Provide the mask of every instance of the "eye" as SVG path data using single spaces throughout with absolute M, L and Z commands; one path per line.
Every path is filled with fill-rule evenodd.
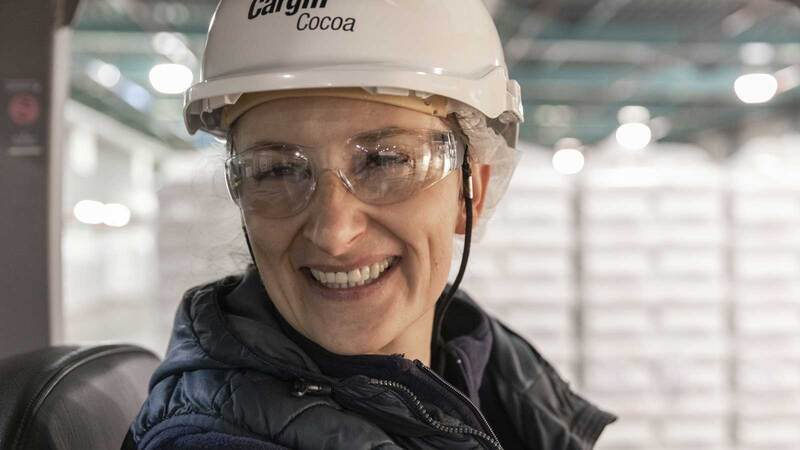
M 295 163 L 274 163 L 276 164 L 271 164 L 254 173 L 253 178 L 258 181 L 267 180 L 296 179 L 304 179 L 311 176 L 309 168 L 307 166 Z
M 245 175 L 255 182 L 284 181 L 296 181 L 308 179 L 312 176 L 309 161 L 299 149 L 294 149 L 286 145 L 271 145 L 251 151 L 243 161 L 245 167 Z
M 400 165 L 410 165 L 412 161 L 411 157 L 406 153 L 392 149 L 387 149 L 368 153 L 366 156 L 365 164 L 367 168 L 373 168 Z

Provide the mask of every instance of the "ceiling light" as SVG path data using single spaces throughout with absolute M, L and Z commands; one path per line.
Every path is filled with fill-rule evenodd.
M 627 123 L 620 126 L 616 132 L 616 141 L 624 148 L 630 150 L 641 150 L 647 147 L 650 143 L 652 139 L 652 131 L 648 125 L 641 123 Z
M 776 94 L 778 90 L 778 83 L 776 78 L 772 74 L 760 73 L 753 73 L 740 76 L 734 83 L 734 89 L 737 96 L 742 102 L 750 104 L 765 103 L 771 100 Z
M 131 212 L 126 205 L 112 203 L 104 205 L 103 212 L 103 223 L 112 227 L 124 227 L 130 222 Z
M 573 175 L 581 172 L 584 167 L 585 161 L 584 156 L 581 150 L 582 144 L 579 140 L 572 138 L 565 138 L 558 141 L 555 146 L 557 150 L 553 156 L 552 161 L 553 168 L 560 174 L 569 175 Z
M 560 149 L 553 155 L 552 162 L 553 167 L 558 173 L 566 175 L 572 175 L 581 172 L 584 166 L 585 160 L 583 155 L 578 149 Z
M 191 70 L 186 66 L 179 64 L 159 64 L 150 69 L 149 78 L 151 84 L 156 91 L 165 94 L 178 94 L 182 93 L 190 87 L 194 78 Z
M 741 46 L 739 52 L 740 60 L 745 64 L 752 66 L 764 66 L 772 63 L 776 55 L 776 50 L 774 46 L 768 43 L 747 43 Z
M 82 223 L 94 225 L 103 223 L 105 214 L 104 204 L 100 202 L 91 200 L 82 200 L 75 205 L 73 209 L 73 213 L 76 219 Z

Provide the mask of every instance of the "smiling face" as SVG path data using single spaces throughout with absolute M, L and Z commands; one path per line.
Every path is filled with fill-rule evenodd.
M 404 353 L 408 357 L 428 361 L 434 305 L 445 287 L 451 261 L 453 234 L 464 225 L 457 170 L 440 182 L 404 201 L 387 205 L 373 205 L 362 202 L 348 191 L 333 171 L 326 171 L 318 178 L 317 187 L 307 207 L 293 216 L 278 219 L 266 217 L 256 209 L 245 208 L 245 220 L 257 265 L 270 297 L 281 314 L 296 330 L 330 351 L 340 354 L 383 354 Z M 384 104 L 359 100 L 317 97 L 275 100 L 254 108 L 237 121 L 233 134 L 236 150 L 241 151 L 263 141 L 298 144 L 320 149 L 320 158 L 332 167 L 342 167 L 347 155 L 344 144 L 349 137 L 389 127 L 449 131 L 447 125 L 435 116 Z

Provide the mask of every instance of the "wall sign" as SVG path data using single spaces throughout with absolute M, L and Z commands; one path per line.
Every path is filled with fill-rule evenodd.
M 9 156 L 18 157 L 40 156 L 44 153 L 46 146 L 46 121 L 44 115 L 44 103 L 42 83 L 36 79 L 8 79 L 0 81 L 0 136 L 0 150 Z

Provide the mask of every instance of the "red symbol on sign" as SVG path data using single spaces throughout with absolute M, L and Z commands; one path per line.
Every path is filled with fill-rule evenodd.
M 20 93 L 13 96 L 10 101 L 8 107 L 8 113 L 12 123 L 18 126 L 26 126 L 34 124 L 39 118 L 41 110 L 39 99 L 34 95 L 27 93 Z

